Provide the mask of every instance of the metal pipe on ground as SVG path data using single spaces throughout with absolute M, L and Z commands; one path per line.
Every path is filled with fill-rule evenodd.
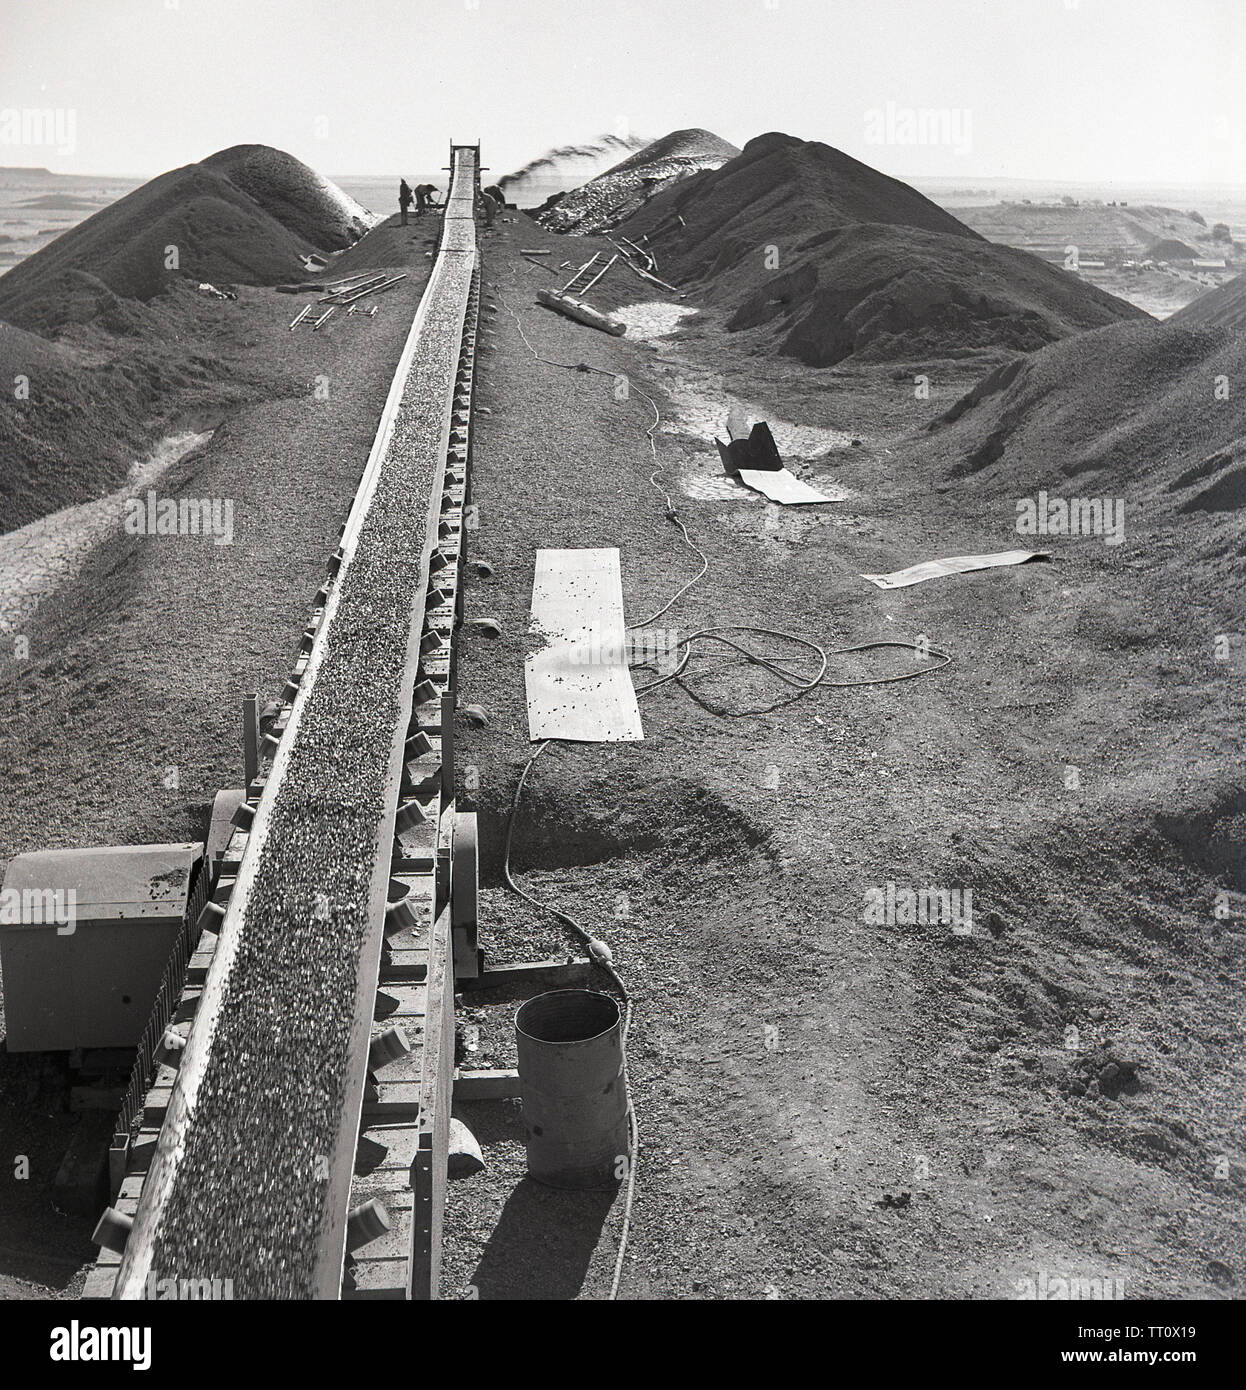
M 377 272 L 371 271 L 365 271 L 326 284 L 324 288 L 329 291 L 338 292 L 345 288 L 352 286 L 357 287 L 363 281 L 373 278 Z
M 612 1188 L 625 1178 L 630 1157 L 627 1090 L 620 1011 L 615 999 L 601 992 L 571 989 L 548 992 L 526 1002 L 517 1011 L 515 1024 L 528 1172 L 536 1181 L 560 1189 L 592 1190 Z
M 353 296 L 354 292 L 362 290 L 370 286 L 377 285 L 386 279 L 385 273 L 373 273 L 359 283 L 334 290 L 321 298 L 317 303 L 326 303 L 335 300 L 339 300 L 343 303 L 349 302 L 348 296 Z
M 349 304 L 364 297 L 387 290 L 408 277 L 405 272 L 381 283 L 370 284 L 361 288 L 341 301 L 344 304 Z

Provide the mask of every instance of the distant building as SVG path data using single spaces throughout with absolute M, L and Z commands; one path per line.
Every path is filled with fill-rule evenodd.
M 1214 259 L 1196 259 L 1191 262 L 1193 268 L 1198 269 L 1226 269 L 1226 262 L 1222 259 L 1218 260 Z

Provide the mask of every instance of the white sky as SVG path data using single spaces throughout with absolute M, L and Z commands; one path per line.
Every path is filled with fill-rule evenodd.
M 898 176 L 1014 177 L 1115 182 L 1246 185 L 1246 0 L 643 0 L 0 0 L 0 164 L 41 165 L 64 172 L 152 175 L 236 143 L 259 142 L 285 149 L 326 174 L 385 174 L 434 170 L 445 164 L 449 140 L 482 141 L 486 163 L 500 176 L 553 146 L 627 128 L 651 138 L 682 126 L 703 126 L 739 144 L 770 129 L 824 141 Z M 867 112 L 884 110 L 941 107 L 955 114 L 954 141 L 931 145 L 867 142 Z M 49 107 L 61 112 L 65 148 L 13 141 L 12 110 Z

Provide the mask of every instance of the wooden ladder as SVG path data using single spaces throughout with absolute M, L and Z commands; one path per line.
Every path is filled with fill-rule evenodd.
M 604 252 L 597 252 L 576 270 L 571 278 L 557 293 L 562 294 L 582 292 L 591 286 L 605 271 L 615 258 L 606 259 Z

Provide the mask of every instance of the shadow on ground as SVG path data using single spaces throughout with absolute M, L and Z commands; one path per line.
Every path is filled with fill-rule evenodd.
M 605 1222 L 615 1199 L 615 1191 L 573 1192 L 555 1191 L 525 1176 L 510 1195 L 471 1278 L 480 1299 L 574 1300 L 579 1295 Z

